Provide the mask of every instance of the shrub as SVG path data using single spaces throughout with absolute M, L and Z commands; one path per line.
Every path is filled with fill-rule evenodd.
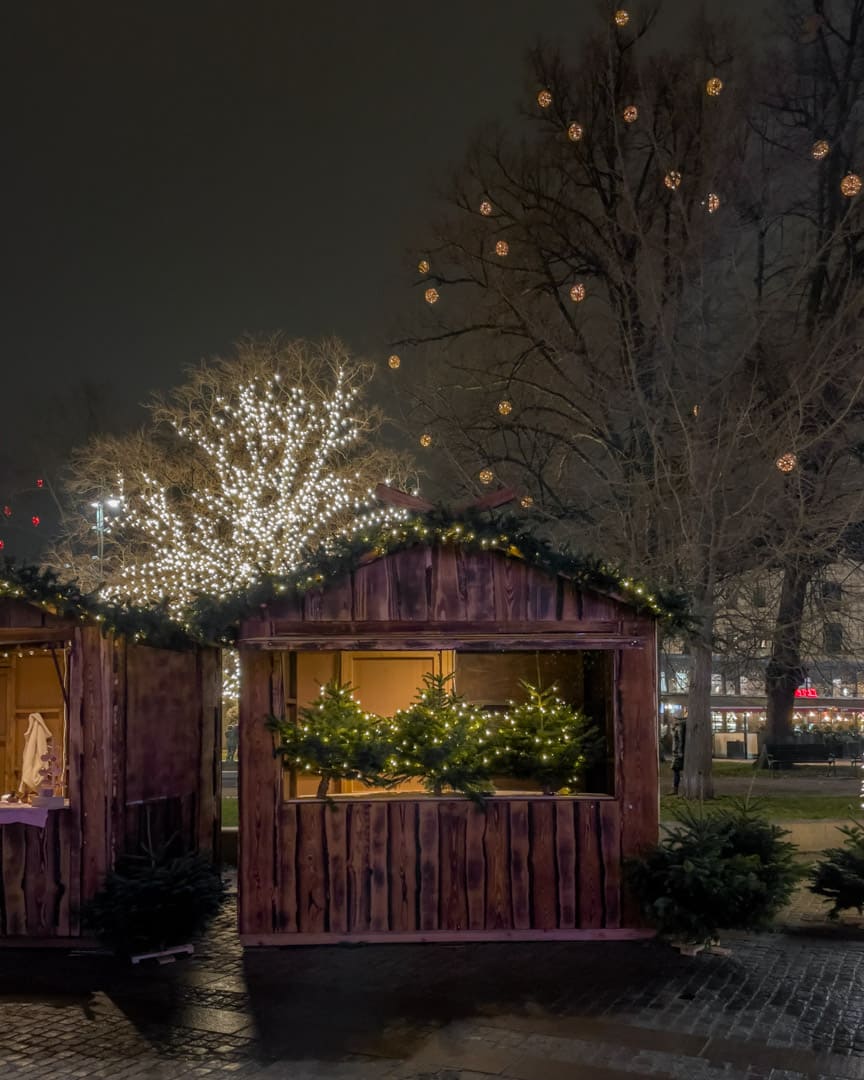
M 83 925 L 103 943 L 123 955 L 155 951 L 186 943 L 202 932 L 219 911 L 225 897 L 225 886 L 218 871 L 205 855 L 194 853 L 168 858 L 164 850 L 141 858 L 127 856 L 120 859 L 116 868 L 107 875 L 103 888 L 83 907 Z
M 326 797 L 332 779 L 352 779 L 371 787 L 385 783 L 384 771 L 387 761 L 389 748 L 382 720 L 364 711 L 354 697 L 352 686 L 332 681 L 323 686 L 318 702 L 300 711 L 297 724 L 271 716 L 267 725 L 279 736 L 275 754 L 281 756 L 284 768 L 321 774 L 317 797 Z
M 713 941 L 721 929 L 755 930 L 766 927 L 790 898 L 801 872 L 795 864 L 795 847 L 784 840 L 784 831 L 766 821 L 758 804 L 743 800 L 729 809 L 705 815 L 686 808 L 678 811 L 679 823 L 660 846 L 628 866 L 628 877 L 646 915 L 664 933 L 683 937 L 689 941 Z
M 810 891 L 831 901 L 833 905 L 828 916 L 835 919 L 841 911 L 854 908 L 861 914 L 864 909 L 864 828 L 859 823 L 839 830 L 846 836 L 846 842 L 840 847 L 827 850 L 823 858 L 810 872 Z
M 512 778 L 534 780 L 545 794 L 551 794 L 563 788 L 577 785 L 585 771 L 597 758 L 601 751 L 603 741 L 592 720 L 557 697 L 557 687 L 542 690 L 528 683 L 522 683 L 528 695 L 527 701 L 512 708 L 502 720 L 498 733 L 499 754 L 496 771 Z
M 467 704 L 449 687 L 453 676 L 424 675 L 424 685 L 409 708 L 396 712 L 389 726 L 391 745 L 389 769 L 395 770 L 394 782 L 419 777 L 429 791 L 437 795 L 441 794 L 445 786 L 475 798 L 492 791 L 490 779 L 494 755 L 493 732 L 487 725 L 487 719 L 481 710 Z

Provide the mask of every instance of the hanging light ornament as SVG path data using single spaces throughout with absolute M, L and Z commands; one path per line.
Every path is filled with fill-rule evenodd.
M 440 297 L 438 290 L 433 287 L 426 290 L 424 294 L 424 297 L 427 303 L 431 305 L 437 303 Z
M 816 141 L 811 148 L 811 157 L 815 160 L 820 161 L 825 159 L 830 152 L 830 143 L 826 140 L 822 139 Z
M 424 275 L 429 273 L 431 267 L 429 260 L 424 258 L 418 262 L 418 269 L 419 273 Z
M 547 89 L 542 89 L 537 96 L 537 102 L 540 107 L 545 109 L 551 106 L 553 100 L 551 92 Z
M 576 122 L 572 122 L 568 127 L 567 134 L 570 141 L 577 142 L 583 138 L 584 130 L 580 124 Z
M 791 452 L 787 452 L 780 456 L 775 463 L 778 470 L 785 474 L 791 473 L 797 467 L 797 456 Z
M 34 528 L 40 526 L 40 517 L 36 515 L 31 516 L 31 522 Z
M 720 196 L 716 193 L 712 192 L 707 195 L 705 204 L 709 213 L 714 213 L 720 208 Z
M 505 240 L 497 240 L 495 247 L 495 254 L 503 258 L 509 254 L 509 243 Z
M 499 401 L 497 408 L 500 415 L 505 416 L 509 415 L 512 411 L 512 403 L 507 399 Z
M 721 94 L 724 86 L 723 82 L 720 78 L 715 76 L 709 79 L 706 83 L 705 89 L 708 96 L 717 97 Z
M 676 170 L 671 170 L 664 176 L 664 183 L 667 188 L 671 190 L 676 190 L 680 187 L 682 180 L 682 174 Z
M 691 412 L 694 418 L 698 418 L 701 412 L 701 408 L 699 404 L 695 404 L 692 408 Z
M 635 122 L 638 118 L 638 107 L 635 105 L 628 105 L 623 112 L 623 118 L 626 123 L 631 124 Z
M 630 15 L 625 9 L 618 9 L 614 15 L 614 22 L 619 27 L 624 27 L 630 22 Z
M 861 177 L 858 174 L 850 173 L 845 176 L 841 182 L 841 193 L 848 198 L 852 198 L 858 195 L 861 191 L 863 186 Z
M 388 364 L 391 369 L 395 370 L 399 368 L 401 363 L 400 357 L 396 354 L 391 354 L 388 360 Z
M 520 500 L 520 506 L 524 509 L 528 509 L 532 507 L 534 503 L 533 497 L 529 495 L 524 495 Z
M 489 468 L 484 468 L 478 473 L 478 478 L 482 484 L 487 485 L 491 484 L 494 479 L 494 472 Z
M 479 213 L 483 216 L 490 216 L 493 212 L 493 208 L 492 204 L 487 198 L 481 201 L 479 208 Z
M 419 441 L 421 447 L 427 448 L 432 445 L 432 438 L 431 434 L 427 433 L 420 434 Z
M 586 298 L 586 290 L 584 284 L 580 282 L 573 285 L 571 288 L 569 293 L 571 301 L 575 303 L 580 303 Z

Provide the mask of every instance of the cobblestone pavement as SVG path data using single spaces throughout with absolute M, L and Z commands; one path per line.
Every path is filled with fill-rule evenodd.
M 241 951 L 233 931 L 233 904 L 191 957 L 166 967 L 131 968 L 108 957 L 35 950 L 0 951 L 0 1062 L 3 1078 L 158 1080 L 204 1076 L 299 1080 L 310 1077 L 381 1080 L 482 1080 L 491 1076 L 507 1080 L 622 1080 L 642 1076 L 688 1080 L 800 1080 L 804 1078 L 864 1078 L 864 932 L 859 926 L 827 926 L 815 899 L 802 894 L 775 934 L 729 936 L 730 956 L 684 957 L 659 943 L 344 947 Z

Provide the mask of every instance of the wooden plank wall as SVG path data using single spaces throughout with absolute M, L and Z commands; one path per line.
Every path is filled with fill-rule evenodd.
M 246 890 L 240 928 L 247 944 L 279 937 L 286 944 L 332 939 L 376 940 L 378 936 L 517 936 L 527 934 L 589 937 L 622 931 L 619 804 L 613 799 L 523 798 L 494 797 L 483 808 L 464 799 L 419 799 L 341 800 L 332 805 L 317 799 L 288 801 L 278 808 L 275 889 Z

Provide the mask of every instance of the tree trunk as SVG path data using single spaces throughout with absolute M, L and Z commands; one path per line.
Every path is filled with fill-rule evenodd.
M 815 569 L 809 560 L 794 560 L 785 567 L 779 605 L 773 633 L 772 654 L 766 669 L 767 721 L 765 730 L 770 739 L 791 737 L 796 689 L 800 686 L 806 675 L 801 656 L 802 627 L 807 590 Z
M 692 664 L 688 702 L 688 712 L 683 770 L 680 790 L 680 794 L 687 798 L 714 798 L 712 770 L 713 742 L 713 731 L 711 719 L 711 686 L 712 664 L 711 634 L 709 632 L 692 643 L 691 650 Z
M 327 797 L 330 781 L 330 776 L 327 774 L 323 774 L 320 779 L 316 795 L 317 798 L 322 799 Z

